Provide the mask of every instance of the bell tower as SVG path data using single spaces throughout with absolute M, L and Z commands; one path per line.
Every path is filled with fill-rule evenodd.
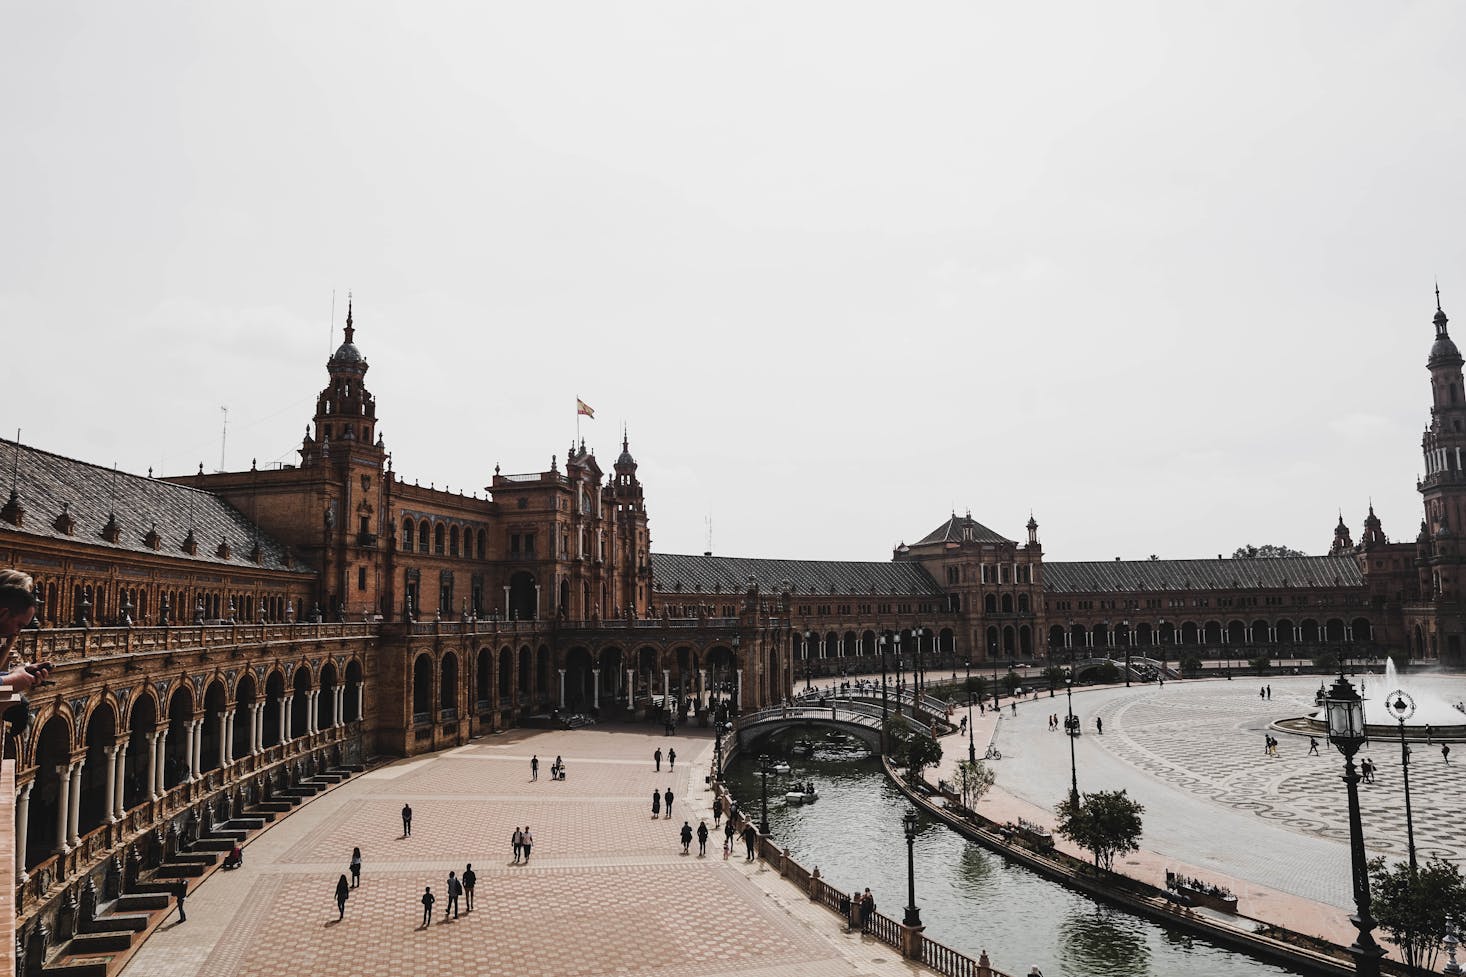
M 1461 665 L 1466 644 L 1466 606 L 1461 599 L 1466 578 L 1466 549 L 1457 538 L 1466 521 L 1466 431 L 1466 395 L 1463 391 L 1463 358 L 1448 332 L 1448 318 L 1441 306 L 1438 286 L 1436 290 L 1435 337 L 1427 363 L 1431 381 L 1432 403 L 1430 422 L 1422 437 L 1424 476 L 1416 483 L 1424 504 L 1424 520 L 1418 546 L 1418 564 L 1424 597 L 1430 602 L 1427 620 L 1420 622 L 1429 630 L 1418 640 L 1429 645 L 1415 652 L 1438 655 L 1444 664 Z
M 329 383 L 318 395 L 313 430 L 308 428 L 300 450 L 304 467 L 322 464 L 335 452 L 381 454 L 385 448 L 376 432 L 375 401 L 363 383 L 369 365 L 354 342 L 354 322 L 352 300 L 349 296 L 343 342 L 327 362 Z

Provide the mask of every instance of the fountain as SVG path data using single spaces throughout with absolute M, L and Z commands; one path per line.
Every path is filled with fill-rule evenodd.
M 1430 727 L 1430 736 L 1435 739 L 1466 740 L 1466 715 L 1454 705 L 1428 689 L 1417 687 L 1408 688 L 1398 675 L 1394 661 L 1386 657 L 1383 685 L 1360 689 L 1365 698 L 1364 709 L 1366 731 L 1371 737 L 1399 736 L 1399 723 L 1396 713 L 1391 710 L 1392 704 L 1401 699 L 1400 706 L 1413 706 L 1413 713 L 1407 707 L 1404 711 L 1409 713 L 1405 723 L 1406 739 L 1426 740 L 1426 727 Z M 1321 708 L 1306 719 L 1310 728 L 1326 733 L 1328 724 Z

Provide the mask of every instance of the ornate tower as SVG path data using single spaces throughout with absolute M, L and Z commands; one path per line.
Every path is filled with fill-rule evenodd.
M 1354 547 L 1350 532 L 1344 521 L 1340 512 L 1334 532 L 1334 537 L 1329 553 L 1333 556 L 1345 555 L 1353 551 Z
M 622 451 L 614 464 L 614 473 L 607 493 L 614 512 L 616 548 L 619 555 L 616 578 L 616 596 L 618 608 L 632 608 L 635 616 L 643 616 L 646 612 L 651 593 L 650 538 L 642 485 L 637 476 L 637 464 L 629 449 L 629 438 L 623 430 Z

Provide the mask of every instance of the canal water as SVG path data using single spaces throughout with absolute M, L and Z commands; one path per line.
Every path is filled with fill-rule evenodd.
M 1095 901 L 1003 859 L 922 814 L 915 842 L 916 899 L 929 937 L 976 959 L 985 948 L 997 969 L 1021 977 L 1036 963 L 1046 977 L 1213 977 L 1292 974 L 1297 972 L 1243 955 Z M 906 851 L 901 819 L 909 805 L 886 778 L 877 759 L 859 741 L 834 733 L 810 730 L 760 741 L 760 749 L 791 764 L 789 775 L 768 775 L 768 813 L 772 837 L 808 870 L 818 866 L 825 881 L 848 890 L 870 888 L 881 913 L 900 921 L 907 898 Z M 758 818 L 761 780 L 754 757 L 741 753 L 729 766 L 725 778 L 743 810 Z M 792 780 L 813 780 L 820 796 L 817 802 L 805 806 L 784 801 Z

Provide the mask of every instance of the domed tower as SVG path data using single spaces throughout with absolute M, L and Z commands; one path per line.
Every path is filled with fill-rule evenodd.
M 376 432 L 375 400 L 363 385 L 368 363 L 354 342 L 354 323 L 352 301 L 349 297 L 343 342 L 326 363 L 330 382 L 318 395 L 314 423 L 314 437 L 309 429 L 301 447 L 302 467 L 325 463 L 335 454 L 365 454 L 380 459 L 386 448 Z
M 1455 534 L 1458 527 L 1466 525 L 1466 393 L 1463 389 L 1462 356 L 1448 333 L 1448 318 L 1441 307 L 1438 287 L 1436 291 L 1435 336 L 1427 363 L 1431 379 L 1432 403 L 1430 422 L 1422 438 L 1425 473 L 1418 483 L 1424 505 L 1422 584 L 1426 599 L 1431 601 L 1428 619 L 1420 622 L 1428 648 L 1416 649 L 1415 654 L 1438 655 L 1444 664 L 1461 665 L 1466 644 L 1466 604 L 1462 604 L 1463 578 L 1466 574 L 1466 558 Z
M 1354 547 L 1350 531 L 1342 519 L 1341 511 L 1334 532 L 1333 542 L 1329 552 L 1331 556 L 1337 556 L 1344 555 L 1353 551 Z
M 1388 544 L 1388 539 L 1382 530 L 1382 525 L 1374 510 L 1371 502 L 1363 524 L 1363 533 L 1361 539 L 1361 547 L 1366 550 Z
M 622 450 L 614 465 L 614 471 L 608 491 L 614 508 L 616 551 L 625 557 L 617 565 L 617 580 L 618 602 L 621 607 L 632 606 L 637 616 L 643 616 L 650 598 L 651 570 L 649 558 L 650 538 L 643 489 L 637 475 L 637 463 L 629 450 L 629 437 L 623 429 Z

